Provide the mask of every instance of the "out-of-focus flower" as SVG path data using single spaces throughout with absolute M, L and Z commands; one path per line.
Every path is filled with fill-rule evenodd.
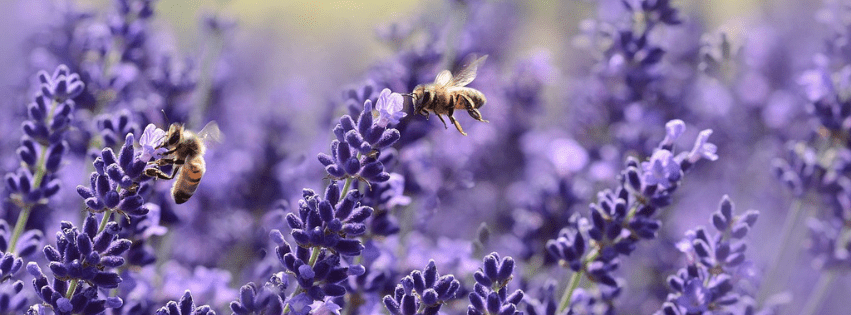
M 742 303 L 740 290 L 736 289 L 740 281 L 748 281 L 752 277 L 741 266 L 746 263 L 744 252 L 747 247 L 743 240 L 758 218 L 759 212 L 755 210 L 749 210 L 738 216 L 733 216 L 733 204 L 725 194 L 720 203 L 719 208 L 712 216 L 712 224 L 718 232 L 715 236 L 711 235 L 702 227 L 686 232 L 686 238 L 677 245 L 689 258 L 689 265 L 668 278 L 668 284 L 674 292 L 670 293 L 659 314 L 693 314 L 706 312 L 710 310 L 717 311 L 734 309 L 736 304 Z

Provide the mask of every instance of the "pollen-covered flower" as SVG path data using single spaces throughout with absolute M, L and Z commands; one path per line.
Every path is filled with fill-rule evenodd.
M 403 118 L 407 115 L 403 109 L 404 99 L 402 95 L 397 93 L 391 93 L 390 89 L 385 88 L 380 93 L 374 109 L 378 110 L 378 115 L 375 124 L 382 127 L 386 127 L 390 124 L 398 124 L 401 118 Z

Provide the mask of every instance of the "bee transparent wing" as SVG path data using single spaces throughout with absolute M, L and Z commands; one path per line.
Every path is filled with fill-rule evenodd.
M 205 142 L 205 144 L 217 143 L 221 143 L 223 140 L 223 135 L 220 130 L 217 123 L 215 121 L 211 121 L 205 125 L 197 134 L 198 138 Z
M 452 79 L 452 75 L 450 71 L 448 70 L 442 70 L 437 76 L 434 82 L 435 85 L 440 86 L 445 86 L 450 84 Z
M 479 65 L 483 64 L 486 59 L 489 55 L 485 55 L 479 58 L 475 58 L 478 56 L 475 54 L 471 54 L 464 58 L 465 63 L 457 73 L 452 79 L 449 85 L 456 87 L 461 87 L 465 86 L 471 82 L 476 78 L 477 69 Z

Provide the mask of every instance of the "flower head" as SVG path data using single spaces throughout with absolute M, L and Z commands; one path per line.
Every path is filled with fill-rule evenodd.
M 152 159 L 159 159 L 168 150 L 165 148 L 157 148 L 162 142 L 165 137 L 166 132 L 152 124 L 148 124 L 139 140 L 139 144 L 141 145 L 142 149 L 139 160 L 148 162 Z
M 391 93 L 390 89 L 385 88 L 381 92 L 376 103 L 375 109 L 379 112 L 375 124 L 385 128 L 389 124 L 398 124 L 401 118 L 403 118 L 407 115 L 403 110 L 404 99 L 401 94 L 395 93 Z

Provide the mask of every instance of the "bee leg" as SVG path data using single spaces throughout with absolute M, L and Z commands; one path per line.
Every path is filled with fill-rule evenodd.
M 459 122 L 454 118 L 453 113 L 449 113 L 448 116 L 450 120 L 455 126 L 456 128 L 462 135 L 467 136 L 467 133 L 464 132 Z
M 468 109 L 468 114 L 473 118 L 477 120 L 477 121 L 484 122 L 488 123 L 490 121 L 482 119 L 481 114 L 478 109 Z
M 478 109 L 474 108 L 472 100 L 468 97 L 464 95 L 464 99 L 466 102 L 465 107 L 467 111 L 470 116 L 478 121 L 483 122 L 489 122 L 488 120 L 484 120 L 481 115 L 481 114 Z
M 149 177 L 154 177 L 160 179 L 170 180 L 174 178 L 175 173 L 174 173 L 170 175 L 166 174 L 160 170 L 155 168 L 149 168 L 145 170 L 145 175 Z
M 445 129 L 448 129 L 448 127 L 445 121 L 440 114 L 435 114 L 441 121 L 444 125 Z M 452 118 L 451 115 L 450 118 Z
M 174 164 L 176 165 L 173 170 L 171 175 L 166 174 L 160 170 L 156 168 L 151 168 L 145 169 L 145 175 L 149 177 L 155 177 L 159 179 L 171 180 L 175 177 L 180 168 L 180 166 L 184 164 L 185 160 L 176 160 Z
M 185 161 L 183 160 L 179 160 L 171 158 L 165 158 L 149 163 L 150 164 L 154 164 L 160 166 L 162 166 L 172 164 L 181 165 L 185 163 Z

